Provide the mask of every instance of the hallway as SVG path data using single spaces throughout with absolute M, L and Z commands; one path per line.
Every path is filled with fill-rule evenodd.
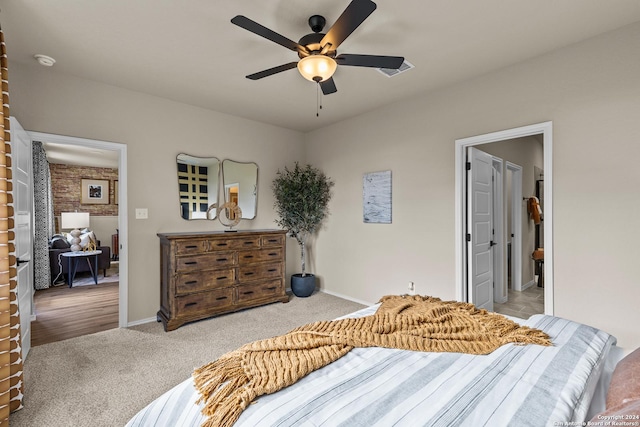
M 509 289 L 508 296 L 508 302 L 502 304 L 498 303 L 494 303 L 494 311 L 498 313 L 525 319 L 529 318 L 531 315 L 544 313 L 544 287 L 532 286 L 521 292 L 515 291 Z

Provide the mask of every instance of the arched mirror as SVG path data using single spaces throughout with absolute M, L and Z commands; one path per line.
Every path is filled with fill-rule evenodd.
M 215 219 L 217 210 L 220 162 L 216 157 L 197 157 L 184 154 L 177 155 L 177 163 L 179 191 L 180 214 L 182 218 L 187 220 L 198 219 Z
M 254 219 L 256 215 L 257 201 L 257 181 L 258 167 L 256 163 L 252 162 L 238 162 L 231 160 L 225 159 L 222 163 L 224 194 L 224 202 L 235 202 L 239 207 L 242 213 L 242 219 Z

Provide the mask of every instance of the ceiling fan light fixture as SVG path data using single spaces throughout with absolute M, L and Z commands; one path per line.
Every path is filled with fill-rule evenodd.
M 306 79 L 310 81 L 319 82 L 325 81 L 332 77 L 336 70 L 337 64 L 333 58 L 319 54 L 314 54 L 303 58 L 298 62 L 297 67 L 301 75 Z

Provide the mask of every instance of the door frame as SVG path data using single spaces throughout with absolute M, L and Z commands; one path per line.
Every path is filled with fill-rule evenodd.
M 96 140 L 38 132 L 28 132 L 32 141 L 41 141 L 80 146 L 118 152 L 119 156 L 118 173 L 119 186 L 118 191 L 118 209 L 119 251 L 119 328 L 127 327 L 128 321 L 128 242 L 127 171 L 127 145 L 120 143 Z
M 512 222 L 512 232 L 517 227 L 517 231 L 513 232 L 514 236 L 511 240 L 511 266 L 512 288 L 517 291 L 522 291 L 522 224 L 520 220 L 517 225 L 515 219 L 522 219 L 522 171 L 522 167 L 516 164 L 506 161 L 506 169 L 512 173 L 511 188 L 511 206 L 510 206 Z
M 493 248 L 494 252 L 493 256 L 494 274 L 494 302 L 503 303 L 507 302 L 506 271 L 506 240 L 504 189 L 505 161 L 498 157 L 492 155 L 493 161 L 494 178 L 493 185 L 493 223 L 494 241 L 498 243 Z
M 544 227 L 545 254 L 544 271 L 545 280 L 544 295 L 544 310 L 546 315 L 554 315 L 553 286 L 553 198 L 552 187 L 553 179 L 552 156 L 552 121 L 539 123 L 475 136 L 455 140 L 455 281 L 455 294 L 458 301 L 467 302 L 469 297 L 466 282 L 466 272 L 467 266 L 465 230 L 466 214 L 466 181 L 465 177 L 466 147 L 542 134 L 543 138 L 543 160 L 545 176 L 544 187 L 545 196 Z

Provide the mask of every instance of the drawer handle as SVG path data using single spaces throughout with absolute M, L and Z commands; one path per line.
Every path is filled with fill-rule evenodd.
M 242 293 L 244 294 L 242 295 L 249 295 L 255 293 L 252 291 L 247 291 Z
M 193 280 L 185 282 L 185 284 L 189 285 L 198 283 L 198 281 L 196 280 Z
M 226 246 L 229 244 L 225 243 L 218 243 L 215 245 L 220 246 Z
M 247 259 L 253 258 L 253 255 L 245 255 L 244 258 Z
M 225 296 L 221 296 L 223 297 L 217 297 L 216 300 L 219 301 L 227 299 L 227 297 Z
M 275 272 L 278 270 L 274 268 L 271 269 L 268 269 L 268 272 Z
M 279 254 L 277 253 L 272 253 L 274 252 L 267 254 L 270 256 L 276 256 Z
M 184 247 L 188 249 L 194 249 L 199 247 L 196 245 L 188 245 Z
M 215 260 L 219 262 L 226 261 L 229 259 L 225 258 L 219 258 Z
M 273 287 L 269 287 L 266 289 L 271 290 L 275 290 L 278 288 L 275 286 L 271 286 Z
M 197 263 L 197 261 L 186 261 L 185 264 L 188 265 L 196 265 Z
M 254 274 L 254 272 L 247 272 L 246 271 L 245 276 L 250 276 Z
M 216 280 L 223 280 L 228 278 L 228 276 L 219 276 L 221 277 L 217 277 Z
M 252 245 L 255 243 L 252 241 L 246 241 L 242 244 L 247 245 Z
M 268 242 L 271 243 L 275 243 L 279 241 L 276 239 L 269 239 Z
M 193 306 L 199 304 L 196 302 L 190 302 L 186 304 L 185 303 L 185 307 L 188 307 Z

